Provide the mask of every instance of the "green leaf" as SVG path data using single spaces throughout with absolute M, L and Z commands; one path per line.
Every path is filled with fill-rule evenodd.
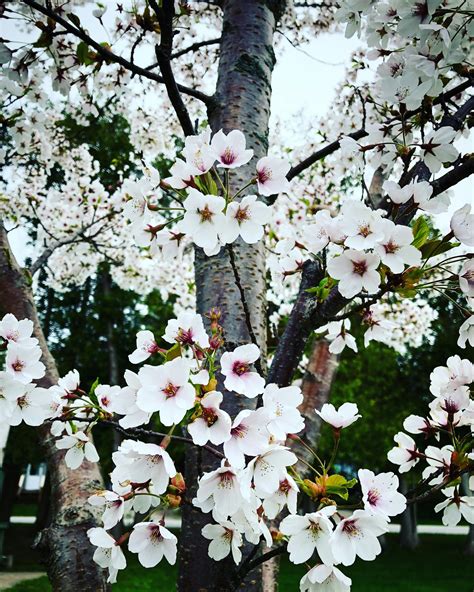
M 84 42 L 80 42 L 77 47 L 76 50 L 76 54 L 78 59 L 81 64 L 86 64 L 90 63 L 89 56 L 89 49 L 88 45 Z
M 415 222 L 412 229 L 413 234 L 414 238 L 412 245 L 419 249 L 427 240 L 430 234 L 430 227 L 427 221 L 424 217 L 420 216 Z
M 66 15 L 69 20 L 79 28 L 81 28 L 81 23 L 80 19 L 76 14 L 72 13 L 69 13 Z
M 343 475 L 335 474 L 328 477 L 326 481 L 326 493 L 329 495 L 336 495 L 340 497 L 345 500 L 347 500 L 349 495 L 348 490 L 352 488 L 357 482 L 357 479 L 352 479 L 348 482 Z
M 97 387 L 99 384 L 99 378 L 97 377 L 91 386 L 89 392 L 89 396 L 94 403 L 97 403 L 97 398 L 95 394 L 95 391 Z
M 444 253 L 460 245 L 460 243 L 453 243 L 437 239 L 438 240 L 430 240 L 425 243 L 420 249 L 423 259 L 427 259 L 436 255 Z

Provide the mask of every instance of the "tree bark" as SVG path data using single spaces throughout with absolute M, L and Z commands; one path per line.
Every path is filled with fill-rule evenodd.
M 87 499 L 95 491 L 103 485 L 98 464 L 84 462 L 78 470 L 69 470 L 64 461 L 65 451 L 57 449 L 47 423 L 39 428 L 39 436 L 44 450 L 51 482 L 51 523 L 47 529 L 42 532 L 37 543 L 45 557 L 49 579 L 55 592 L 96 592 L 109 590 L 104 571 L 92 560 L 94 550 L 86 535 L 88 529 L 99 524 L 97 510 L 88 504 Z M 42 360 L 46 368 L 46 375 L 37 383 L 46 388 L 56 383 L 59 377 L 55 362 L 48 348 L 39 321 L 31 287 L 32 280 L 30 274 L 19 266 L 10 248 L 7 232 L 0 220 L 0 317 L 7 313 L 13 313 L 18 319 L 29 318 L 34 322 L 34 335 L 38 338 L 42 353 Z
M 315 341 L 307 369 L 302 381 L 301 387 L 304 398 L 300 411 L 305 419 L 305 428 L 299 435 L 312 449 L 316 450 L 320 434 L 321 424 L 321 417 L 314 412 L 315 408 L 319 410 L 329 399 L 331 387 L 336 375 L 338 363 L 338 356 L 329 352 L 329 342 L 325 339 L 319 339 Z M 298 441 L 292 441 L 292 449 L 299 458 L 311 464 L 313 459 L 309 450 Z M 300 475 L 305 475 L 309 470 L 303 462 L 298 462 L 296 469 Z
M 409 549 L 415 549 L 419 544 L 419 539 L 417 530 L 416 509 L 416 504 L 412 504 L 407 506 L 407 507 L 400 517 L 401 521 L 400 540 L 400 546 Z M 409 489 L 406 478 L 401 476 L 400 479 L 400 492 L 406 494 Z
M 265 156 L 268 146 L 268 127 L 271 93 L 271 76 L 275 60 L 273 50 L 273 36 L 284 1 L 224 0 L 222 4 L 223 19 L 217 89 L 208 114 L 212 131 L 239 129 L 244 133 L 257 158 Z M 221 312 L 221 322 L 225 331 L 226 350 L 251 341 L 254 334 L 265 360 L 266 314 L 265 262 L 263 244 L 247 245 L 240 241 L 233 244 L 231 253 L 223 248 L 218 255 L 207 259 L 200 250 L 196 250 L 195 268 L 198 312 L 204 314 L 216 306 Z M 230 558 L 216 563 L 207 556 L 208 543 L 201 535 L 201 528 L 213 518 L 186 504 L 183 509 L 183 518 L 179 554 L 180 561 L 179 588 L 180 592 L 229 592 L 234 588 L 229 579 L 235 569 Z M 203 473 L 217 468 L 216 458 L 204 450 L 192 447 L 186 449 L 185 474 L 189 500 L 196 494 L 197 478 Z M 242 408 L 255 406 L 255 401 L 225 391 L 223 407 L 234 417 Z M 231 186 L 234 190 L 255 175 L 255 157 L 250 164 L 231 174 Z M 255 569 L 237 589 L 251 592 L 262 590 L 262 575 Z M 267 568 L 265 575 L 266 592 L 275 589 L 275 578 Z M 243 289 L 251 324 L 249 328 L 239 288 Z M 240 287 L 237 284 L 230 258 L 232 253 L 240 280 Z

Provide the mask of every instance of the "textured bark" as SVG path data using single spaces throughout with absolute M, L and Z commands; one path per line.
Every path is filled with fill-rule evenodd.
M 41 533 L 37 545 L 44 554 L 52 587 L 55 592 L 96 592 L 108 590 L 103 570 L 92 561 L 93 549 L 86 535 L 86 531 L 91 527 L 97 525 L 98 517 L 96 510 L 87 503 L 87 499 L 102 483 L 100 472 L 96 464 L 86 462 L 78 469 L 73 471 L 67 468 L 64 459 L 65 451 L 60 451 L 55 447 L 54 440 L 46 424 L 39 428 L 39 434 L 47 462 L 51 483 L 51 525 Z M 18 318 L 30 318 L 34 323 L 34 334 L 38 338 L 42 353 L 42 360 L 46 367 L 46 375 L 38 384 L 47 388 L 58 381 L 58 372 L 53 358 L 47 346 L 39 321 L 31 288 L 31 275 L 25 270 L 20 268 L 10 248 L 6 231 L 0 221 L 0 317 L 7 313 L 12 313 Z
M 419 538 L 417 530 L 416 509 L 416 504 L 409 504 L 400 517 L 401 524 L 400 537 L 400 546 L 409 549 L 415 549 L 419 544 Z M 406 494 L 409 488 L 405 477 L 400 477 L 400 492 Z
M 328 402 L 332 384 L 335 378 L 338 364 L 338 356 L 329 352 L 329 343 L 325 338 L 315 341 L 307 369 L 303 378 L 301 387 L 304 398 L 300 411 L 305 419 L 305 428 L 299 435 L 310 447 L 316 450 L 320 434 L 321 418 L 313 411 L 316 409 L 320 410 L 324 404 Z M 291 448 L 299 458 L 311 464 L 313 459 L 311 453 L 299 441 L 294 441 Z M 300 475 L 305 475 L 309 469 L 304 463 L 300 462 L 296 465 L 296 469 Z
M 274 64 L 273 35 L 283 2 L 244 0 L 224 0 L 222 4 L 223 14 L 222 36 L 216 93 L 209 112 L 209 121 L 213 131 L 239 129 L 243 131 L 257 158 L 266 155 L 271 92 L 271 76 Z M 215 256 L 207 259 L 199 250 L 196 254 L 196 279 L 198 312 L 204 314 L 212 307 L 218 307 L 222 313 L 221 322 L 225 330 L 226 349 L 232 349 L 251 340 L 251 332 L 265 353 L 266 318 L 264 245 L 250 246 L 239 241 L 233 245 L 234 258 L 247 304 L 252 328 L 250 332 L 227 248 Z M 230 558 L 216 563 L 207 556 L 207 542 L 202 537 L 200 529 L 213 518 L 187 504 L 183 509 L 183 521 L 179 553 L 180 561 L 179 590 L 183 592 L 228 592 L 235 587 L 230 578 L 235 569 Z M 186 450 L 186 481 L 190 489 L 188 496 L 190 500 L 195 495 L 197 478 L 203 472 L 215 469 L 217 465 L 216 459 L 204 450 L 190 447 Z M 246 407 L 255 405 L 254 401 L 226 392 L 223 407 L 233 416 Z M 255 159 L 251 164 L 231 173 L 231 188 L 235 189 L 255 174 Z M 254 591 L 262 590 L 262 575 L 260 570 L 255 570 L 239 585 L 238 590 Z M 266 592 L 275 589 L 275 579 L 272 575 L 273 566 L 265 569 Z M 244 548 L 244 556 L 250 550 Z

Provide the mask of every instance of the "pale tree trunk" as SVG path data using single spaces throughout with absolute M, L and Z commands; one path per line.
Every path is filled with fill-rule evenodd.
M 271 91 L 271 76 L 274 64 L 273 37 L 283 2 L 257 2 L 253 0 L 224 0 L 222 4 L 223 20 L 217 88 L 213 103 L 209 110 L 209 122 L 214 133 L 222 128 L 226 132 L 239 128 L 244 134 L 257 159 L 267 153 Z M 222 313 L 221 322 L 225 330 L 226 349 L 233 349 L 242 344 L 251 342 L 253 333 L 265 357 L 266 309 L 265 262 L 263 244 L 247 245 L 240 241 L 231 246 L 252 327 L 250 332 L 239 288 L 231 263 L 229 249 L 223 248 L 217 256 L 208 258 L 197 249 L 196 256 L 197 311 L 203 315 L 216 306 Z M 229 592 L 235 587 L 228 577 L 235 571 L 231 557 L 219 562 L 212 561 L 207 554 L 208 543 L 201 535 L 202 526 L 212 521 L 210 514 L 204 514 L 187 503 L 183 509 L 183 519 L 179 555 L 180 561 L 179 588 L 180 592 Z M 196 493 L 197 478 L 204 472 L 215 469 L 220 463 L 205 450 L 190 447 L 186 451 L 186 482 L 189 488 L 187 496 L 190 500 Z M 234 417 L 243 408 L 255 405 L 255 401 L 225 391 L 223 407 Z M 255 158 L 251 164 L 232 173 L 231 186 L 234 190 L 255 175 Z M 255 591 L 262 590 L 262 574 L 256 569 L 239 585 L 238 590 Z M 270 569 L 265 571 L 266 592 L 275 589 L 275 580 Z
M 417 529 L 416 508 L 416 504 L 410 504 L 400 516 L 401 526 L 399 543 L 401 547 L 409 549 L 415 549 L 419 544 L 419 539 Z M 400 476 L 400 492 L 406 494 L 409 488 L 405 477 Z
M 108 590 L 105 573 L 92 559 L 94 549 L 87 538 L 86 531 L 99 522 L 96 510 L 88 504 L 87 499 L 95 491 L 103 485 L 98 465 L 85 461 L 78 470 L 69 470 L 64 461 L 65 451 L 58 450 L 46 424 L 38 430 L 48 466 L 51 483 L 51 524 L 42 532 L 37 545 L 45 556 L 48 573 L 54 592 L 96 592 Z M 38 383 L 46 388 L 56 383 L 58 379 L 58 372 L 53 358 L 47 346 L 39 321 L 31 287 L 31 277 L 27 271 L 20 268 L 10 248 L 7 233 L 0 221 L 0 317 L 7 313 L 13 313 L 18 319 L 29 318 L 34 322 L 34 334 L 38 338 L 43 355 L 42 360 L 46 368 L 46 376 Z

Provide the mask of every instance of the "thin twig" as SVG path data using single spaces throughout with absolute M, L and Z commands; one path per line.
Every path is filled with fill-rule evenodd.
M 42 5 L 34 0 L 22 0 L 22 3 L 39 12 L 59 24 L 69 33 L 80 39 L 95 49 L 95 51 L 107 61 L 111 61 L 119 64 L 135 74 L 162 84 L 166 83 L 164 77 L 156 74 L 146 69 L 132 63 L 124 57 L 114 53 L 107 47 L 102 45 L 89 36 L 83 29 L 78 28 L 69 22 L 52 9 Z M 200 91 L 178 84 L 177 87 L 181 93 L 186 94 L 203 102 L 207 105 L 213 98 Z

